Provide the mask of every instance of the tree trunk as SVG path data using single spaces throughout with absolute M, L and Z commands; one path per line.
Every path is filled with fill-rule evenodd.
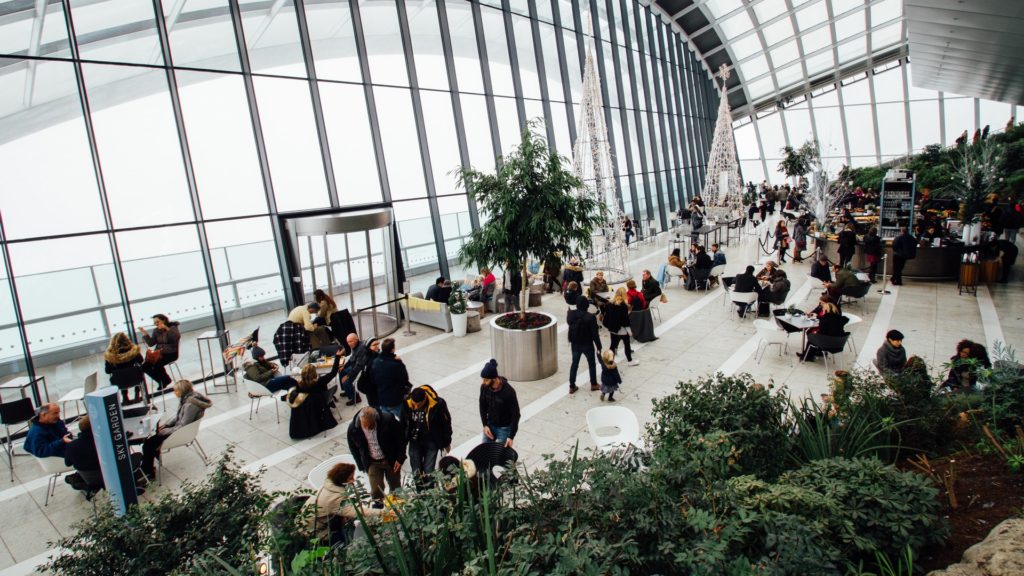
M 528 272 L 527 266 L 528 260 L 524 259 L 521 269 L 522 279 L 522 288 L 519 296 L 521 301 L 521 319 L 525 319 L 525 316 L 529 300 L 529 295 Z

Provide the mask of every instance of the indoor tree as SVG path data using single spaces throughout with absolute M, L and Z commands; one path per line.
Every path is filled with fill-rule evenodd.
M 807 141 L 797 149 L 790 146 L 786 146 L 779 151 L 783 154 L 783 158 L 776 169 L 780 172 L 783 172 L 786 176 L 794 179 L 794 185 L 798 185 L 797 178 L 801 177 L 809 172 L 820 158 L 818 142 L 812 139 Z
M 473 196 L 479 209 L 486 217 L 486 222 L 471 233 L 469 239 L 460 249 L 459 258 L 462 263 L 483 266 L 499 264 L 506 268 L 518 268 L 523 277 L 520 319 L 525 320 L 528 301 L 528 263 L 531 258 L 541 260 L 553 253 L 560 252 L 567 256 L 580 254 L 590 248 L 592 232 L 605 221 L 605 207 L 594 195 L 578 193 L 584 188 L 582 182 L 573 174 L 569 161 L 552 150 L 539 132 L 540 120 L 533 120 L 524 128 L 519 146 L 502 159 L 496 171 L 488 174 L 466 167 L 458 168 L 457 183 Z

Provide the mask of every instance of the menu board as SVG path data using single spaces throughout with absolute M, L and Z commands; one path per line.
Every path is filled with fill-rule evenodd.
M 879 220 L 880 226 L 880 237 L 885 238 L 894 238 L 899 235 L 900 226 L 910 227 L 914 216 L 915 188 L 915 180 L 912 175 L 909 179 L 887 179 L 883 181 L 880 199 L 880 216 Z

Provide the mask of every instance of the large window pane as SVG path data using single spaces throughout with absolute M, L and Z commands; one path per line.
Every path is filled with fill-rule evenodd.
M 487 56 L 491 78 L 492 90 L 495 95 L 515 96 L 503 17 L 501 11 L 481 6 L 481 14 L 486 44 Z
M 908 151 L 907 141 L 905 111 L 904 103 L 884 103 L 877 106 L 880 151 L 883 163 L 888 158 L 906 155 Z
M 178 365 L 186 378 L 195 378 L 200 374 L 196 337 L 214 325 L 210 297 L 195 225 L 166 227 L 118 233 L 117 238 L 127 292 L 131 299 L 131 308 L 136 327 L 145 326 L 150 333 L 153 329 L 152 316 L 159 313 L 167 315 L 171 320 L 181 322 Z
M 966 130 L 969 140 L 976 129 L 974 125 L 974 99 L 965 97 L 946 94 L 944 99 L 945 129 L 945 145 L 950 146 L 954 145 L 956 139 Z
M 377 164 L 368 117 L 364 90 L 362 86 L 331 83 L 320 83 L 320 91 L 334 172 L 338 177 L 339 200 L 342 205 L 350 205 L 380 202 L 382 198 Z
M 376 84 L 387 84 L 401 86 L 408 86 L 408 80 L 396 4 L 389 2 L 360 0 L 359 5 L 372 81 Z
M 0 129 L 0 171 L 5 182 L 0 188 L 0 203 L 3 207 L 5 232 L 9 238 L 62 234 L 101 229 L 105 226 L 92 162 L 79 103 L 74 99 L 67 98 L 42 107 L 32 106 L 0 123 L 6 129 Z M 75 91 L 75 82 L 71 65 L 57 62 L 39 62 L 36 69 L 63 83 L 67 91 Z M 39 163 L 48 158 L 59 159 L 60 169 L 44 169 Z M 46 217 L 40 217 L 40 198 L 59 209 L 47 211 Z M 59 120 L 52 123 L 37 118 L 45 112 Z M 22 90 L 12 90 L 22 97 Z
M 157 34 L 152 3 L 135 0 L 110 0 L 103 2 L 94 2 L 90 0 L 71 0 L 72 14 L 80 54 L 82 59 L 160 65 L 164 63 Z
M 805 142 L 813 139 L 813 133 L 809 111 L 805 103 L 804 105 L 794 108 L 788 108 L 783 112 L 789 137 L 790 142 L 792 146 L 798 147 Z
M 540 48 L 534 46 L 530 20 L 524 16 L 514 15 L 512 17 L 516 51 L 523 94 L 527 98 L 540 98 L 540 80 L 537 68 L 537 63 L 535 50 Z
M 108 240 L 103 234 L 15 244 L 9 246 L 26 333 L 35 366 L 46 377 L 51 397 L 55 399 L 73 387 L 80 387 L 83 377 L 97 369 L 97 363 L 74 362 L 104 348 L 112 332 L 124 330 L 124 319 L 117 293 Z
M 17 323 L 13 299 L 6 270 L 6 262 L 4 253 L 0 250 L 0 294 L 0 374 L 7 376 L 15 376 L 24 375 L 26 371 L 25 358 L 25 353 Z
M 996 102 L 983 99 L 979 100 L 980 110 L 980 127 L 989 126 L 991 132 L 1002 131 L 1009 122 L 1013 112 L 1012 105 L 1000 102 Z
M 912 136 L 914 151 L 920 151 L 924 146 L 940 143 L 940 132 L 939 128 L 941 120 L 939 113 L 938 100 L 924 100 L 922 101 L 911 101 L 910 105 Z M 960 132 L 956 132 L 954 139 L 959 136 Z
M 443 54 L 437 10 L 433 3 L 421 2 L 423 3 L 407 3 L 410 31 L 418 82 L 421 87 L 447 90 L 449 87 L 447 77 L 447 69 Z
M 776 158 L 781 157 L 781 150 L 785 147 L 786 143 L 780 116 L 778 113 L 772 113 L 757 120 L 757 128 L 759 132 L 764 153 L 767 158 Z
M 308 83 L 304 81 L 274 78 L 253 77 L 278 210 L 287 211 L 326 207 L 329 203 L 321 153 L 313 116 Z
M 465 136 L 472 166 L 478 170 L 487 171 L 493 170 L 495 166 L 495 157 L 492 144 L 490 125 L 484 96 L 472 95 L 462 95 L 461 100 L 464 123 L 466 131 Z
M 163 1 L 163 7 L 166 26 L 169 31 L 172 62 L 177 66 L 236 71 L 240 70 L 240 65 L 234 31 L 227 0 L 181 0 L 177 2 Z
M 875 135 L 875 125 L 870 106 L 866 105 L 846 105 L 844 109 L 848 129 L 850 152 L 850 156 L 866 156 L 874 158 L 876 152 L 874 139 Z
M 91 105 L 93 122 L 112 219 L 116 227 L 132 227 L 194 220 L 194 215 L 184 172 L 181 150 L 166 84 L 166 77 L 162 71 L 148 71 L 127 81 L 112 83 L 104 82 L 107 65 L 83 64 L 83 70 Z
M 561 65 L 558 56 L 556 35 L 559 31 L 553 26 L 541 21 L 539 29 L 545 68 L 545 79 L 549 97 L 553 101 L 565 101 L 565 96 L 561 76 Z
M 242 80 L 239 76 L 179 71 L 177 75 L 183 115 L 204 218 L 218 218 L 263 213 L 267 213 L 267 202 L 254 142 L 252 126 Z
M 451 278 L 462 278 L 468 275 L 469 267 L 463 269 L 458 261 L 458 253 L 465 240 L 472 231 L 471 222 L 469 217 L 467 197 L 463 194 L 441 197 L 437 199 L 441 221 L 441 227 L 444 238 L 446 257 L 449 263 Z
M 495 106 L 500 138 L 500 142 L 503 155 L 509 154 L 520 142 L 521 134 L 516 105 L 515 100 L 511 98 L 495 97 Z
M 445 4 L 448 20 L 457 79 L 459 84 L 459 90 L 465 92 L 484 93 L 481 73 L 479 52 L 477 47 L 474 23 L 470 4 L 459 0 L 446 0 Z
M 25 53 L 31 56 L 67 57 L 69 48 L 62 3 L 50 3 L 44 6 L 41 30 L 36 29 L 37 23 L 34 10 L 31 4 L 22 3 L 22 10 L 6 15 L 4 22 L 0 24 L 0 53 L 9 54 Z M 33 36 L 39 33 L 38 42 Z
M 347 2 L 316 3 L 306 2 L 305 7 L 317 78 L 322 79 L 360 82 L 362 79 L 356 46 L 350 6 Z
M 424 292 L 436 279 L 439 274 L 439 268 L 432 224 L 427 200 L 396 202 L 393 206 L 394 214 L 397 224 L 403 264 L 413 292 Z
M 823 158 L 834 158 L 837 162 L 845 161 L 846 151 L 837 93 L 833 91 L 816 97 L 812 102 L 818 138 Z
M 282 0 L 272 3 L 268 3 L 262 0 L 240 0 L 239 4 L 243 15 L 243 26 L 251 68 L 255 72 L 302 77 L 307 75 L 298 34 L 298 25 L 292 0 Z
M 458 138 L 456 134 L 450 94 L 424 91 L 420 93 L 423 110 L 436 194 L 441 195 L 456 193 L 455 176 L 452 172 L 461 167 L 458 145 Z
M 416 132 L 410 93 L 408 89 L 375 87 L 374 91 L 391 193 L 392 200 L 426 197 L 427 193 L 424 181 L 420 150 Z

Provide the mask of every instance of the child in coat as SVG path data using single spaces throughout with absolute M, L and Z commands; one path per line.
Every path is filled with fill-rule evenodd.
M 622 381 L 617 366 L 614 361 L 615 353 L 611 350 L 604 350 L 601 355 L 602 363 L 601 386 L 601 393 L 600 400 L 603 401 L 607 398 L 608 402 L 615 402 L 614 395 Z

